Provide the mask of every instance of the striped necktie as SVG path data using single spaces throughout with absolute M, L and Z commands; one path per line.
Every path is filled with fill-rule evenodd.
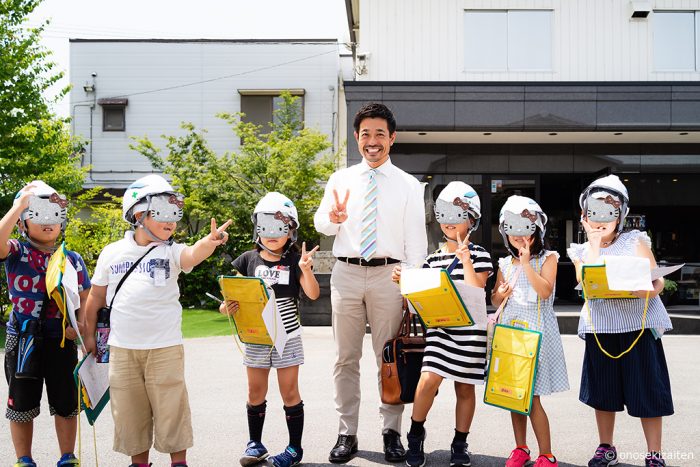
M 361 245 L 361 256 L 366 260 L 370 260 L 376 252 L 377 246 L 377 216 L 378 188 L 376 178 L 376 169 L 369 169 L 369 178 L 365 195 L 362 216 Z

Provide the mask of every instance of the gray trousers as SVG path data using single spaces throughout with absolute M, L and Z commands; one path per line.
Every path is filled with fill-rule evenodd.
M 363 339 L 366 333 L 366 323 L 370 324 L 373 350 L 377 368 L 375 376 L 380 391 L 381 355 L 384 343 L 395 335 L 401 322 L 402 314 L 402 299 L 398 285 L 391 281 L 391 274 L 395 265 L 368 267 L 349 264 L 338 261 L 333 268 L 331 279 L 332 322 L 336 354 L 333 374 L 335 387 L 334 394 L 336 409 L 339 416 L 339 434 L 357 435 L 361 397 L 360 368 L 359 362 L 362 355 Z M 383 429 L 392 429 L 400 433 L 401 419 L 403 405 L 396 406 L 381 404 L 379 410 Z

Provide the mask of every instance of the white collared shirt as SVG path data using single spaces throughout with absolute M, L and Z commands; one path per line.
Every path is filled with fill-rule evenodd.
M 425 224 L 425 209 L 423 197 L 423 187 L 416 178 L 400 169 L 388 160 L 375 169 L 378 189 L 377 236 L 377 249 L 374 258 L 396 258 L 411 267 L 421 267 L 427 254 L 427 238 Z M 370 166 L 364 161 L 333 173 L 327 183 L 322 201 L 314 217 L 314 224 L 317 231 L 326 235 L 335 235 L 333 254 L 337 257 L 360 257 L 361 220 L 365 194 L 369 178 Z M 340 225 L 330 222 L 329 213 L 335 201 L 333 193 L 335 188 L 341 201 L 345 198 L 346 190 L 350 190 L 347 205 L 348 219 Z

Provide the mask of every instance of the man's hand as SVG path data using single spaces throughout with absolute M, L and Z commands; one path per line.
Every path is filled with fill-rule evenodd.
M 402 269 L 400 264 L 396 266 L 395 266 L 392 271 L 392 281 L 396 283 L 400 283 Z
M 350 192 L 346 189 L 345 197 L 341 204 L 337 191 L 334 188 L 333 193 L 335 201 L 329 213 L 329 218 L 332 223 L 336 224 L 340 224 L 346 221 L 348 217 L 347 210 L 347 204 L 349 197 Z

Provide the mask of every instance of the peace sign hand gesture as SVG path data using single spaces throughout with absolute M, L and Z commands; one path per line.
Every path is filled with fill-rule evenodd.
M 313 254 L 319 249 L 319 245 L 315 246 L 311 251 L 307 252 L 306 249 L 306 245 L 303 241 L 302 246 L 301 258 L 298 264 L 301 270 L 305 272 L 311 272 L 313 264 Z
M 230 235 L 225 231 L 231 224 L 233 220 L 229 219 L 221 226 L 217 228 L 217 224 L 215 218 L 211 218 L 211 229 L 210 233 L 207 238 L 209 242 L 216 246 L 222 245 L 226 243 Z
M 336 224 L 340 224 L 346 221 L 348 217 L 347 210 L 346 210 L 350 192 L 347 189 L 346 191 L 344 199 L 341 204 L 338 194 L 337 190 L 333 189 L 333 193 L 335 201 L 329 213 L 329 218 L 331 222 Z
M 459 258 L 463 265 L 467 262 L 471 262 L 471 254 L 469 248 L 469 239 L 470 233 L 468 231 L 463 241 L 458 231 L 457 236 L 457 248 L 455 251 L 455 255 Z

